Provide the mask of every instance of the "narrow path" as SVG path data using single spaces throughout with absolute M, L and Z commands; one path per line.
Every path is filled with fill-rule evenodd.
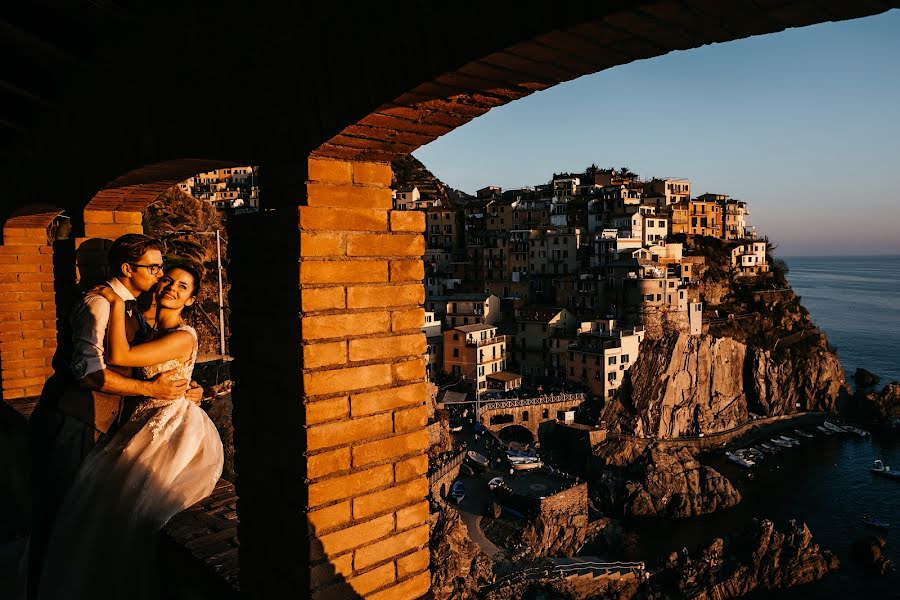
M 493 559 L 504 552 L 489 540 L 484 534 L 480 526 L 480 523 L 482 519 L 482 515 L 475 515 L 464 510 L 460 509 L 459 514 L 467 528 L 470 539 L 478 545 L 489 557 Z

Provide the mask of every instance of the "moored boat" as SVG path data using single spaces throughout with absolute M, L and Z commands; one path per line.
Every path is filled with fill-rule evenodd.
M 538 459 L 532 462 L 517 462 L 512 464 L 512 468 L 516 470 L 528 470 L 535 469 L 543 467 L 543 463 Z
M 784 435 L 780 436 L 780 440 L 781 439 L 793 446 L 799 445 L 800 441 L 795 438 L 794 438 L 787 436 Z
M 775 444 L 784 448 L 788 448 L 792 447 L 792 444 L 786 441 L 779 438 L 772 438 L 770 441 Z
M 733 452 L 726 452 L 725 455 L 728 459 L 737 464 L 746 468 L 751 468 L 756 464 L 752 461 L 744 458 Z
M 802 437 L 809 438 L 813 438 L 813 435 L 804 430 L 799 429 L 795 429 L 794 432 L 798 435 Z
M 826 420 L 823 424 L 823 427 L 830 430 L 835 433 L 847 433 L 847 430 L 842 427 L 832 423 Z
M 760 443 L 759 448 L 764 452 L 771 454 L 776 454 L 781 453 L 779 449 L 766 443 Z
M 874 461 L 874 463 L 870 470 L 873 474 L 891 479 L 900 480 L 900 473 L 891 470 L 890 466 L 884 465 L 883 461 L 879 459 Z
M 829 436 L 834 434 L 834 432 L 822 426 L 817 426 L 816 429 L 820 432 L 824 434 Z
M 455 481 L 452 486 L 451 491 L 451 495 L 453 499 L 457 502 L 457 504 L 461 503 L 465 496 L 465 487 L 462 481 Z
M 865 437 L 870 436 L 870 432 L 864 429 L 858 427 L 846 425 L 841 426 L 846 430 L 859 436 L 860 437 Z
M 867 515 L 864 515 L 862 519 L 863 523 L 868 526 L 879 529 L 884 530 L 888 530 L 890 527 L 890 523 L 871 518 Z
M 467 451 L 467 458 L 479 466 L 483 468 L 488 468 L 490 465 L 489 459 L 474 450 Z

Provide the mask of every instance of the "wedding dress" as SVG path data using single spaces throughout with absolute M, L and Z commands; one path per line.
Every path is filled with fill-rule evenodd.
M 223 447 L 216 427 L 201 408 L 182 397 L 177 400 L 142 399 L 125 425 L 105 444 L 96 448 L 85 460 L 57 515 L 41 576 L 38 596 L 40 600 L 71 599 L 96 600 L 109 598 L 156 599 L 162 597 L 157 555 L 159 532 L 170 518 L 210 494 L 221 474 L 224 461 Z M 178 330 L 190 331 L 195 341 L 192 357 L 186 364 L 176 359 L 141 369 L 147 378 L 177 367 L 180 376 L 190 380 L 197 353 L 196 330 L 183 324 Z

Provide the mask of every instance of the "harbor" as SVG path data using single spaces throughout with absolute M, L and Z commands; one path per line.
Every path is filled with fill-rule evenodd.
M 900 501 L 900 483 L 870 472 L 877 459 L 900 470 L 900 439 L 874 431 L 871 436 L 861 436 L 852 432 L 827 435 L 816 430 L 812 439 L 784 433 L 801 441 L 799 445 L 786 448 L 765 441 L 778 436 L 772 433 L 753 444 L 759 448 L 763 443 L 779 449 L 777 453 L 767 453 L 749 469 L 729 460 L 723 452 L 711 452 L 702 457 L 702 462 L 720 471 L 733 481 L 743 496 L 741 503 L 728 510 L 689 519 L 636 519 L 625 522 L 626 540 L 620 560 L 645 560 L 650 567 L 673 551 L 690 550 L 741 529 L 753 520 L 767 518 L 781 524 L 794 519 L 806 522 L 820 544 L 834 551 L 841 563 L 839 571 L 810 586 L 770 594 L 766 597 L 787 599 L 816 597 L 891 598 L 896 594 L 896 575 L 883 578 L 874 577 L 852 558 L 852 545 L 856 540 L 873 533 L 887 539 L 887 554 L 896 564 L 900 557 Z M 896 524 L 888 529 L 873 527 L 871 523 Z M 589 545 L 582 552 L 587 555 L 596 550 Z M 816 427 L 805 426 L 801 429 L 811 433 Z

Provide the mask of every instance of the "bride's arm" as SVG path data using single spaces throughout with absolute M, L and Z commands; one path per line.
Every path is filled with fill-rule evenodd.
M 186 331 L 177 331 L 152 341 L 132 346 L 127 340 L 125 322 L 125 302 L 110 289 L 107 293 L 106 289 L 101 293 L 111 304 L 111 308 L 108 332 L 108 350 L 107 363 L 127 367 L 138 367 L 156 365 L 171 359 L 188 356 L 193 352 L 194 337 Z

